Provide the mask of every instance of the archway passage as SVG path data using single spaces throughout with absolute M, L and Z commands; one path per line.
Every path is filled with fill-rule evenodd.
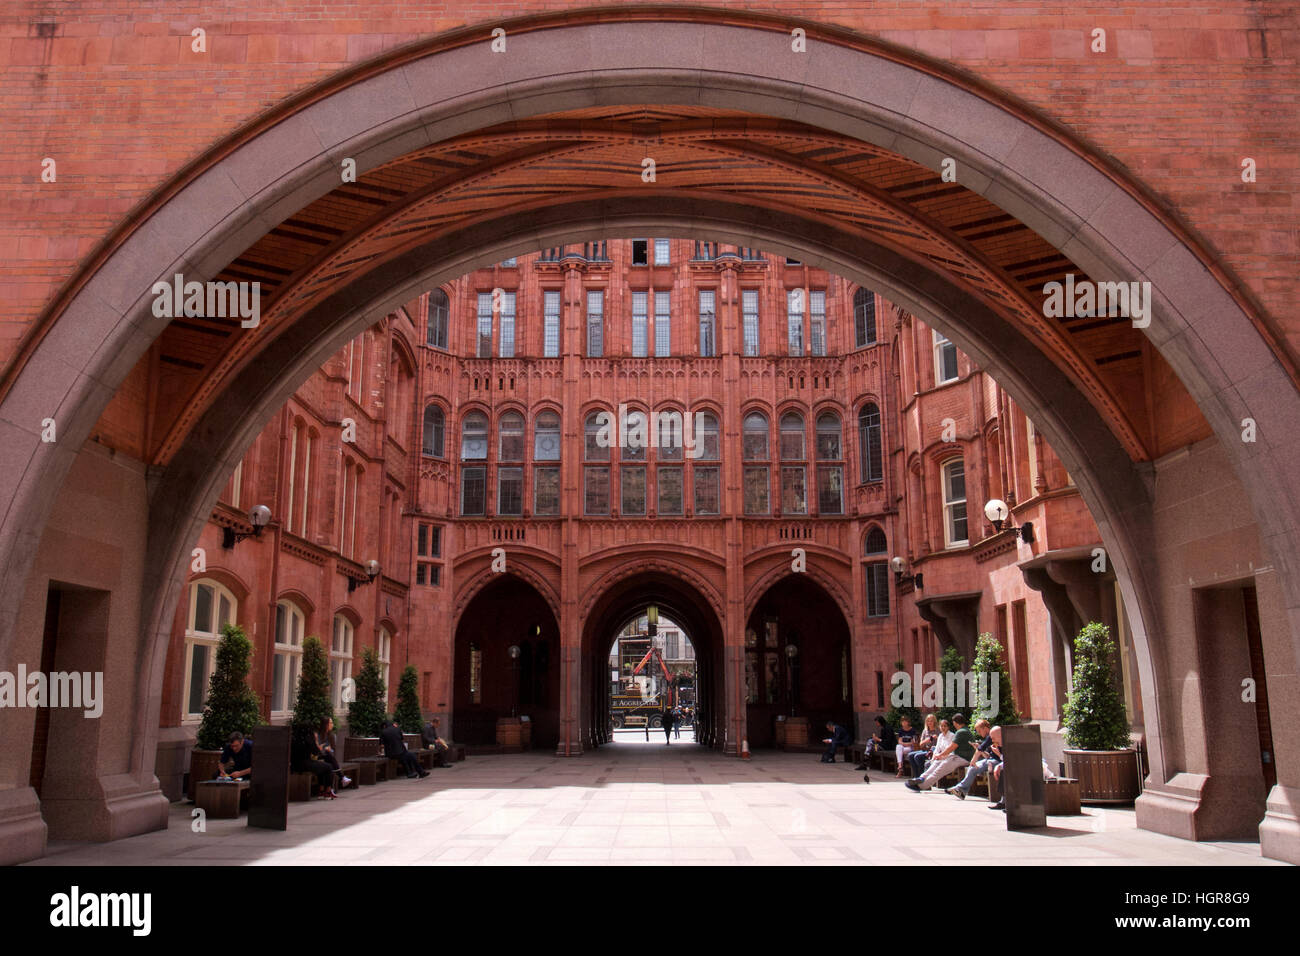
M 842 610 L 821 586 L 801 575 L 793 573 L 765 590 L 748 619 L 745 635 L 745 700 L 750 747 L 769 747 L 777 744 L 792 751 L 821 749 L 815 742 L 823 737 L 827 720 L 851 729 L 854 724 L 850 628 Z
M 527 717 L 530 748 L 555 750 L 559 737 L 560 691 L 560 660 L 559 627 L 547 602 L 529 583 L 505 573 L 482 589 L 467 605 L 456 628 L 454 657 L 452 735 L 472 748 L 495 749 L 499 746 L 499 722 Z
M 333 81 L 240 133 L 158 193 L 40 316 L 3 375 L 8 479 L 0 499 L 0 647 L 4 660 L 35 660 L 51 580 L 113 592 L 111 633 L 136 635 L 107 658 L 118 687 L 108 725 L 133 727 L 130 746 L 85 774 L 114 776 L 103 834 L 146 825 L 158 815 L 152 776 L 165 645 L 195 539 L 242 450 L 300 381 L 358 331 L 428 286 L 512 254 L 607 235 L 711 236 L 824 265 L 903 304 L 997 376 L 1058 451 L 1097 519 L 1132 616 L 1151 735 L 1150 823 L 1187 835 L 1207 834 L 1201 808 L 1232 789 L 1233 769 L 1192 730 L 1219 705 L 1215 694 L 1187 692 L 1184 676 L 1210 657 L 1196 630 L 1183 556 L 1194 558 L 1193 587 L 1258 577 L 1265 657 L 1285 700 L 1300 645 L 1300 473 L 1289 437 L 1300 414 L 1294 367 L 1271 320 L 1247 302 L 1228 272 L 1132 180 L 1045 119 L 936 67 L 854 36 L 809 27 L 825 54 L 790 66 L 788 21 L 739 26 L 717 13 L 683 12 L 684 26 L 603 15 L 530 22 L 483 83 L 481 51 L 461 38 L 406 51 Z M 1034 292 L 1063 277 L 1152 283 L 1150 326 L 1141 332 L 1123 318 L 1078 316 L 1047 321 Z M 193 278 L 264 282 L 270 294 L 256 328 L 227 317 L 158 315 L 153 288 L 179 271 Z M 44 831 L 22 746 L 4 762 L 8 815 L 26 847 Z M 1297 858 L 1295 755 L 1287 750 L 1264 831 Z M 743 631 L 730 584 L 698 633 Z M 1205 513 L 1193 486 L 1227 510 L 1190 540 L 1180 530 Z M 710 733 L 738 719 L 734 694 L 716 694 Z M 560 731 L 570 746 L 597 727 L 594 699 L 579 727 Z M 704 51 L 745 50 L 744 69 L 733 73 Z M 4 714 L 5 736 L 29 740 L 27 716 Z M 646 141 L 663 143 L 653 182 L 643 178 Z M 569 651 L 588 633 L 582 617 L 563 624 Z M 703 641 L 719 689 L 723 641 Z M 358 182 L 339 184 L 338 157 L 357 159 Z M 942 157 L 957 159 L 958 182 L 946 182 L 938 168 Z M 587 644 L 566 667 L 592 667 L 597 657 Z M 593 682 L 568 676 L 561 691 L 580 696 Z M 103 567 L 85 566 L 85 553 L 121 555 Z M 1241 441 L 1243 417 L 1258 426 L 1258 441 Z M 51 414 L 58 422 L 58 442 L 41 438 Z
M 695 740 L 694 724 L 698 695 L 694 646 L 687 632 L 653 605 L 621 628 L 611 643 L 609 657 L 609 734 L 612 741 L 635 741 L 642 733 L 646 742 L 651 739 L 651 730 L 670 736 L 670 740 L 680 740 L 685 727 L 688 743 Z
M 720 746 L 726 732 L 728 704 L 724 678 L 723 632 L 715 610 L 696 585 L 667 570 L 647 570 L 612 581 L 594 602 L 584 625 L 582 652 L 583 695 L 581 729 L 584 746 L 597 746 L 612 742 L 616 711 L 609 665 L 611 637 L 624 631 L 628 621 L 637 622 L 653 606 L 662 619 L 674 622 L 694 647 L 693 705 L 697 742 L 709 746 Z

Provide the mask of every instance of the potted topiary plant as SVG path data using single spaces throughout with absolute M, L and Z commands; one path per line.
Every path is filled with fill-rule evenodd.
M 950 646 L 942 654 L 939 661 L 940 685 L 944 698 L 941 704 L 935 711 L 938 720 L 950 720 L 956 713 L 961 713 L 969 719 L 970 715 L 968 706 L 959 706 L 957 701 L 947 699 L 947 689 L 955 684 L 948 679 L 949 673 L 960 674 L 965 674 L 965 659 L 955 646 Z M 915 688 L 913 693 L 918 693 Z
M 363 652 L 362 666 L 355 680 L 355 696 L 348 706 L 348 734 L 344 743 L 344 759 L 353 760 L 359 757 L 378 755 L 380 751 L 379 729 L 386 716 L 386 688 L 383 680 L 377 655 L 373 648 L 366 648 Z
M 1132 804 L 1140 792 L 1136 756 L 1131 746 L 1129 723 L 1117 681 L 1115 647 L 1107 626 L 1091 621 L 1080 632 L 1075 641 L 1075 661 L 1072 686 L 1062 713 L 1062 727 L 1067 747 L 1065 751 L 1067 776 L 1078 779 L 1081 801 L 1094 803 Z
M 399 680 L 395 718 L 404 735 L 408 749 L 417 750 L 422 746 L 421 733 L 423 722 L 418 696 L 418 672 L 414 665 L 406 665 Z
M 994 726 L 1006 726 L 1020 723 L 1020 717 L 1016 709 L 1011 678 L 1004 659 L 1002 646 L 990 633 L 983 633 L 977 638 L 976 655 L 973 667 L 975 702 L 971 709 L 971 723 L 980 718 L 986 719 Z M 993 706 L 993 691 L 995 684 L 997 688 L 996 700 L 997 708 Z M 983 691 L 986 686 L 988 690 L 987 700 Z
M 236 731 L 247 734 L 263 722 L 257 694 L 248 685 L 246 679 L 250 669 L 253 649 L 250 641 L 241 627 L 232 623 L 222 627 L 222 637 L 216 649 L 215 664 L 194 749 L 191 754 L 188 795 L 193 802 L 197 781 L 212 779 L 218 770 L 221 751 L 231 734 Z
M 328 659 L 322 642 L 318 637 L 310 636 L 304 640 L 301 667 L 292 720 L 293 726 L 307 728 L 312 731 L 318 730 L 326 718 L 333 717 Z

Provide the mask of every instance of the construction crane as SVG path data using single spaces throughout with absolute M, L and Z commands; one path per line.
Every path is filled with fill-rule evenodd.
M 669 707 L 675 706 L 674 679 L 667 667 L 657 647 L 652 644 L 650 648 L 645 655 L 632 671 L 634 677 L 649 663 L 652 658 L 657 662 L 664 676 L 667 688 L 667 703 Z

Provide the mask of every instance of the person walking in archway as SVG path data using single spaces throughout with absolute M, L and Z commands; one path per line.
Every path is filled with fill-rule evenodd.
M 666 745 L 671 745 L 672 734 L 674 725 L 674 714 L 671 706 L 666 702 L 661 713 L 662 727 L 665 733 Z

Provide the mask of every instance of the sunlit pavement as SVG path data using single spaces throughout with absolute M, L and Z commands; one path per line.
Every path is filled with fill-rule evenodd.
M 168 830 L 105 844 L 53 844 L 38 865 L 126 865 L 526 863 L 935 864 L 1001 863 L 1041 865 L 1284 865 L 1260 858 L 1257 843 L 1197 844 L 1136 829 L 1134 810 L 1086 808 L 1082 817 L 1051 817 L 1045 831 L 1007 832 L 1004 817 L 975 796 L 963 801 L 939 791 L 914 794 L 892 775 L 873 772 L 870 786 L 848 763 L 821 764 L 817 754 L 759 753 L 749 762 L 702 749 L 683 737 L 665 746 L 662 731 L 653 731 L 648 745 L 641 730 L 618 733 L 619 741 L 574 759 L 539 753 L 474 757 L 422 780 L 401 779 L 344 793 L 338 800 L 290 804 L 288 831 L 249 830 L 245 820 L 208 820 L 205 832 L 192 832 L 190 804 L 173 804 Z

